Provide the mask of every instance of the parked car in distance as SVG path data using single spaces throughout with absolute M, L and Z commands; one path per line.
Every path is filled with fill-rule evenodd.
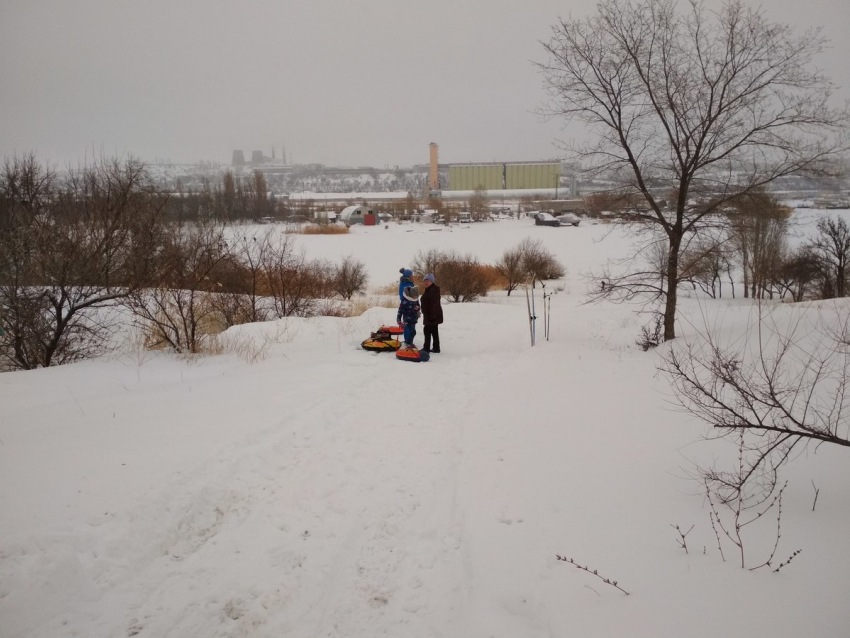
M 578 226 L 581 220 L 576 214 L 572 213 L 565 213 L 557 218 L 561 226 L 565 225 Z
M 561 225 L 557 218 L 549 213 L 542 212 L 535 215 L 535 225 L 550 226 L 557 227 Z

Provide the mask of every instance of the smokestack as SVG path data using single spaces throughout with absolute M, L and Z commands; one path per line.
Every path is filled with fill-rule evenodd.
M 430 163 L 429 186 L 431 190 L 438 190 L 440 187 L 439 183 L 438 164 L 438 145 L 432 142 L 430 145 Z

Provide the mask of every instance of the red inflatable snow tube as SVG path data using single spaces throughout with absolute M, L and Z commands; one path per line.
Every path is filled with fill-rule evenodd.
M 404 361 L 419 362 L 428 361 L 430 357 L 429 351 L 421 351 L 415 348 L 402 348 L 396 351 L 396 358 Z

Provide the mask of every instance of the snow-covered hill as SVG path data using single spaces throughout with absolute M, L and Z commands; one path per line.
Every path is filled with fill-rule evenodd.
M 570 270 L 552 302 L 551 339 L 530 348 L 525 295 L 494 295 L 477 304 L 445 304 L 442 352 L 423 364 L 408 364 L 358 348 L 371 329 L 395 319 L 394 309 L 376 307 L 355 318 L 294 319 L 232 328 L 227 338 L 269 344 L 268 357 L 252 365 L 231 354 L 189 361 L 166 353 L 125 353 L 71 366 L 0 375 L 0 635 L 7 637 L 416 637 L 586 637 L 847 636 L 850 553 L 845 535 L 850 519 L 850 465 L 844 449 L 811 449 L 789 466 L 778 556 L 804 551 L 781 573 L 745 570 L 721 559 L 699 487 L 685 477 L 694 459 L 732 460 L 735 447 L 701 442 L 705 427 L 671 408 L 669 385 L 656 369 L 660 352 L 642 352 L 633 345 L 642 320 L 625 306 L 584 306 L 582 272 L 622 253 L 629 239 L 617 233 L 599 243 L 607 227 L 544 228 L 521 219 L 438 231 L 426 226 L 357 227 L 351 235 L 298 237 L 309 258 L 354 254 L 367 262 L 373 286 L 389 284 L 419 249 L 454 248 L 491 262 L 525 236 L 542 239 Z M 721 317 L 727 330 L 744 330 L 754 311 L 745 300 L 707 301 L 684 297 L 683 316 L 697 325 L 705 314 Z M 776 538 L 775 518 L 746 532 L 747 551 L 766 558 Z M 555 558 L 565 555 L 618 582 L 628 595 Z M 673 523 L 689 529 L 687 554 L 677 546 Z M 781 306 L 773 316 L 790 322 L 799 310 Z M 821 313 L 846 313 L 847 306 L 822 304 Z M 811 480 L 821 489 L 815 513 Z M 694 330 L 683 320 L 684 338 Z

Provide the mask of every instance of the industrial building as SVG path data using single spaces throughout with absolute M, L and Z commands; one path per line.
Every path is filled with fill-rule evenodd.
M 561 175 L 561 162 L 517 162 L 515 163 L 453 164 L 449 164 L 449 190 L 508 190 L 558 188 Z

